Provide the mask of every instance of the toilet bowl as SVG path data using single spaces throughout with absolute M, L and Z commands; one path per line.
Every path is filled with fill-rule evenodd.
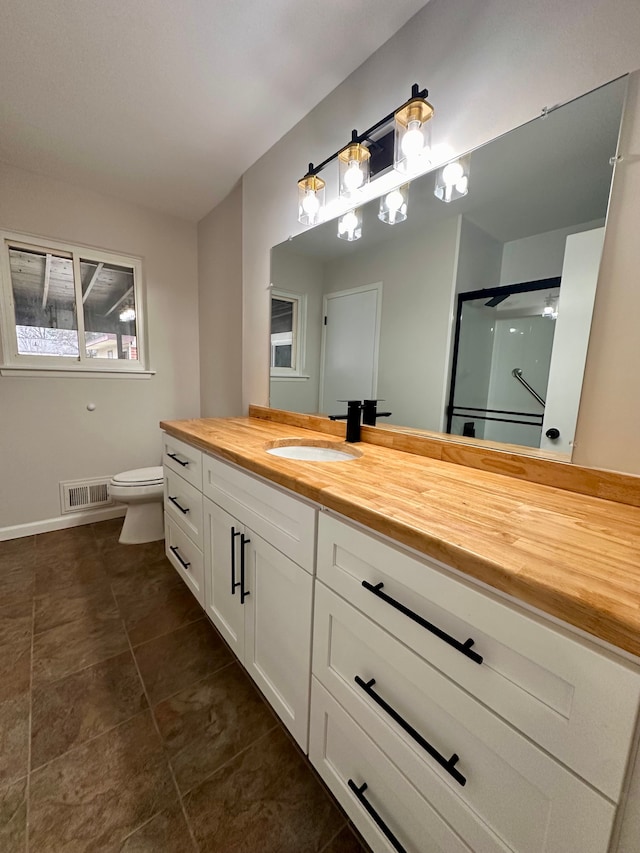
M 163 512 L 163 499 L 164 483 L 162 466 L 125 471 L 116 475 L 110 480 L 110 495 L 116 501 L 127 504 L 127 511 L 119 539 L 121 544 L 139 544 L 164 539 Z

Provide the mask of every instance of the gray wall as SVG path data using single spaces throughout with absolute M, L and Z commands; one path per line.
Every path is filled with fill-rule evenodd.
M 69 376 L 65 378 L 0 376 L 0 529 L 60 516 L 59 481 L 114 474 L 123 470 L 160 464 L 160 419 L 193 417 L 199 415 L 199 379 L 196 244 L 195 224 L 12 167 L 0 163 L 0 228 L 142 256 L 145 281 L 150 364 L 156 375 L 146 379 Z M 87 411 L 87 403 L 95 403 L 95 411 Z
M 270 381 L 265 357 L 269 333 L 268 281 L 270 248 L 302 230 L 296 220 L 295 185 L 309 160 L 317 162 L 342 145 L 353 127 L 367 127 L 403 100 L 413 81 L 428 86 L 437 111 L 433 129 L 434 143 L 448 143 L 456 154 L 469 150 L 539 115 L 542 108 L 571 99 L 640 66 L 640 4 L 635 0 L 604 3 L 586 0 L 580 4 L 510 0 L 432 0 L 413 19 L 324 100 L 245 174 L 243 182 L 243 264 L 244 314 L 243 403 L 267 404 Z M 634 235 L 619 227 L 615 236 L 616 260 L 603 259 L 604 280 L 599 287 L 574 458 L 576 462 L 640 474 L 640 444 L 637 440 L 637 426 L 640 421 L 640 395 L 628 393 L 640 355 L 635 326 L 640 290 L 635 286 L 640 247 Z M 630 223 L 638 220 L 636 194 L 624 193 L 620 206 L 633 212 L 616 214 Z M 627 180 L 640 180 L 640 163 L 628 162 L 619 167 Z M 613 410 L 619 415 L 612 421 L 608 414 Z
M 198 223 L 198 314 L 200 369 L 200 393 L 201 417 L 235 416 L 242 412 L 242 189 L 239 183 L 225 200 Z

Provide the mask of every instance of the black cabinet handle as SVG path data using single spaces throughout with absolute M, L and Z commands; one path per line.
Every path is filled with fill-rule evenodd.
M 454 638 L 382 591 L 384 585 L 382 582 L 375 585 L 375 586 L 366 581 L 362 581 L 362 586 L 369 591 L 393 607 L 454 648 L 473 661 L 480 665 L 483 661 L 483 657 L 471 648 L 474 644 L 473 639 L 469 638 L 463 644 Z
M 235 560 L 235 538 L 241 534 L 239 530 L 238 532 L 233 525 L 231 528 L 231 594 L 235 596 L 235 591 L 238 586 L 242 586 L 240 582 L 236 582 L 235 577 L 235 571 L 236 567 Z
M 398 853 L 407 853 L 406 849 L 399 841 L 386 824 L 378 813 L 365 797 L 364 793 L 368 788 L 367 783 L 363 783 L 359 788 L 352 779 L 348 779 L 348 786 L 354 793 L 356 797 L 397 852 Z
M 246 596 L 250 595 L 249 591 L 245 590 L 245 546 L 252 541 L 243 534 L 241 534 L 240 544 L 241 542 L 240 553 L 241 558 L 240 573 L 240 586 L 241 604 L 243 604 Z
M 362 690 L 396 722 L 442 767 L 463 787 L 466 783 L 466 778 L 454 767 L 459 760 L 459 756 L 454 753 L 448 760 L 440 753 L 390 705 L 372 689 L 376 682 L 374 678 L 366 682 L 357 675 L 354 680 Z
M 178 551 L 178 546 L 170 546 L 170 549 L 178 560 L 185 570 L 189 568 L 191 564 L 190 562 L 185 562 L 180 555 Z
M 167 452 L 167 456 L 171 458 L 179 464 L 184 467 L 186 467 L 189 465 L 189 461 L 183 461 L 177 456 L 178 455 L 173 453 Z
M 176 498 L 168 495 L 168 500 L 172 502 L 183 514 L 187 514 L 190 510 L 187 508 L 182 507 Z

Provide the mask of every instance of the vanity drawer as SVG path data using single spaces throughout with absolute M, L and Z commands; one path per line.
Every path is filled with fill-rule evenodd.
M 204 607 L 203 553 L 168 513 L 165 513 L 165 554 L 192 592 L 200 604 Z
M 535 616 L 530 616 L 453 576 L 433 561 L 420 560 L 322 512 L 319 522 L 317 577 L 457 683 L 614 800 L 619 799 L 640 698 L 640 674 L 636 668 L 616 660 L 587 643 L 571 637 Z M 458 641 L 458 648 L 416 620 L 415 616 Z M 363 582 L 374 588 L 383 583 L 381 592 L 400 604 L 402 610 L 364 586 Z M 469 651 L 482 657 L 480 664 L 468 656 Z
M 177 473 L 197 489 L 202 491 L 202 452 L 188 444 L 179 440 L 164 432 L 163 437 L 163 465 Z
M 474 850 L 508 850 L 523 853 L 604 853 L 607 849 L 615 812 L 614 805 L 468 694 L 320 583 L 317 583 L 313 659 L 313 675 L 432 806 Z
M 315 524 L 317 511 L 314 507 L 295 497 L 291 497 L 261 479 L 249 475 L 232 466 L 205 454 L 203 458 L 203 491 L 205 495 L 307 571 L 313 572 L 315 563 Z
M 183 478 L 168 468 L 164 471 L 165 487 L 164 491 L 165 499 L 165 511 L 187 534 L 201 551 L 203 547 L 203 494 Z
M 474 853 L 473 847 L 467 845 L 396 768 L 364 732 L 316 680 L 312 678 L 312 690 L 309 758 L 325 782 L 372 849 L 378 853 L 396 853 L 400 850 L 412 853 Z M 365 783 L 364 797 L 395 837 L 401 846 L 394 845 L 387 839 L 349 785 L 349 779 L 358 789 Z M 488 844 L 474 849 L 488 853 L 505 853 L 505 848 L 488 840 Z

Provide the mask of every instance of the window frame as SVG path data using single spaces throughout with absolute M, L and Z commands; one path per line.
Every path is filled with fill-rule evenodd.
M 0 375 L 49 376 L 98 376 L 144 378 L 153 375 L 155 371 L 150 370 L 148 357 L 145 294 L 142 259 L 80 244 L 66 242 L 28 234 L 4 230 L 0 230 L 0 336 L 2 360 L 0 364 Z M 66 256 L 72 259 L 74 278 L 74 291 L 78 339 L 78 357 L 47 355 L 19 354 L 18 349 L 14 299 L 9 252 L 11 248 Z M 80 261 L 100 262 L 129 267 L 133 272 L 136 325 L 137 360 L 115 359 L 97 359 L 86 355 L 85 327 L 80 268 Z
M 306 351 L 307 294 L 289 291 L 276 288 L 270 288 L 270 311 L 269 316 L 271 322 L 271 306 L 273 299 L 295 303 L 293 327 L 292 355 L 294 363 L 291 367 L 271 367 L 273 345 L 270 338 L 270 376 L 277 379 L 296 378 L 309 378 L 304 374 Z

